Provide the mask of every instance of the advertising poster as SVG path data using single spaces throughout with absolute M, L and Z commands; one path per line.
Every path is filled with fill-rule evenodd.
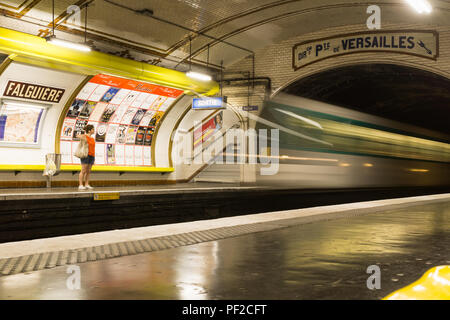
M 125 143 L 128 144 L 133 144 L 134 146 L 137 132 L 137 127 L 131 126 L 129 128 L 128 126 L 127 132 L 126 139 Z
M 130 106 L 137 97 L 137 96 L 139 93 L 132 91 L 125 97 L 121 104 L 126 105 L 128 107 Z
M 126 139 L 127 129 L 129 127 L 122 125 L 120 125 L 118 129 L 117 137 L 116 140 L 118 144 L 125 144 Z
M 148 147 L 144 146 L 143 149 L 143 155 L 144 165 L 146 166 L 150 166 L 152 165 L 151 158 L 151 147 Z
M 115 145 L 113 144 L 106 144 L 106 156 L 107 164 L 114 164 L 116 163 L 115 156 Z
M 130 146 L 126 145 L 125 148 L 125 165 L 132 166 L 134 166 L 134 146 Z
M 84 105 L 78 117 L 81 118 L 88 119 L 93 111 L 96 105 L 96 103 L 95 102 L 87 101 Z
M 121 89 L 112 87 L 110 88 L 109 88 L 102 98 L 99 100 L 102 102 L 110 103 L 111 101 L 119 91 Z
M 99 122 L 108 104 L 103 102 L 99 102 L 101 103 L 97 103 L 94 109 L 91 114 L 90 118 L 89 119 L 90 121 L 94 121 Z
M 89 121 L 80 119 L 76 122 L 74 130 L 73 139 L 74 141 L 78 141 L 80 140 L 79 135 L 83 134 L 84 132 L 84 128 L 87 124 L 88 122 Z
M 94 137 L 95 139 L 95 135 L 97 131 L 98 123 L 99 122 L 96 122 L 88 121 L 88 125 L 92 125 L 94 128 Z
M 71 141 L 72 139 L 76 121 L 76 119 L 65 119 L 64 123 L 63 124 L 61 135 L 61 139 L 63 140 L 67 140 Z
M 119 125 L 117 124 L 110 124 L 108 128 L 105 140 L 105 142 L 111 144 L 115 144 L 116 140 L 117 133 L 119 128 Z
M 138 109 L 136 113 L 131 122 L 132 125 L 139 125 L 146 112 L 144 109 Z
M 141 108 L 145 109 L 149 109 L 151 106 L 159 96 L 155 94 L 151 94 L 147 95 L 146 99 L 141 106 Z
M 134 108 L 130 108 L 128 109 L 127 109 L 121 121 L 122 124 L 126 124 L 129 125 L 133 119 L 135 115 L 138 110 L 139 109 Z
M 80 162 L 79 158 L 75 157 L 73 154 L 77 148 L 80 142 L 78 141 L 73 141 L 71 146 L 72 158 L 71 156 L 72 161 L 71 163 L 81 164 L 80 163 Z M 70 164 L 69 162 L 68 164 Z
M 100 121 L 103 122 L 109 122 L 112 116 L 115 112 L 118 106 L 116 105 L 109 104 L 105 109 L 105 110 L 102 115 Z
M 130 106 L 132 107 L 139 108 L 143 108 L 143 104 L 146 100 L 148 98 L 149 94 L 145 93 L 140 93 Z
M 63 141 L 65 142 L 61 142 L 60 148 L 61 158 L 61 163 L 66 164 L 71 164 L 72 162 L 72 142 L 68 141 Z
M 211 137 L 218 131 L 222 128 L 223 116 L 223 112 L 221 112 L 217 114 L 217 115 L 206 122 L 202 124 L 202 126 L 194 130 L 194 134 L 193 135 L 194 141 L 193 146 L 195 150 L 199 145 L 203 144 L 203 147 L 206 147 L 205 142 L 207 142 L 210 137 Z
M 172 104 L 176 99 L 174 98 L 168 98 L 159 108 L 158 110 L 161 111 L 165 112 Z
M 116 145 L 115 148 L 115 157 L 116 165 L 121 166 L 125 165 L 125 146 L 123 145 Z
M 160 106 L 164 103 L 167 98 L 168 97 L 158 96 L 151 106 L 150 105 L 150 109 L 154 110 L 158 110 Z
M 114 98 L 108 103 L 116 105 L 120 105 L 123 101 L 128 95 L 131 91 L 132 90 L 122 89 L 114 96 Z
M 106 93 L 110 88 L 109 86 L 104 85 L 100 85 L 96 87 L 94 91 L 89 97 L 89 101 L 97 102 L 101 101 L 100 100 Z
M 83 108 L 84 105 L 86 101 L 82 100 L 76 99 L 72 104 L 67 114 L 67 117 L 72 118 L 77 118 Z
M 105 159 L 105 144 L 99 143 L 100 144 L 96 144 L 95 153 L 95 163 L 101 165 L 102 165 L 106 164 Z
M 161 119 L 161 118 L 164 113 L 162 112 L 156 112 L 156 114 L 154 116 L 151 120 L 149 125 L 152 126 L 156 127 Z
M 108 125 L 105 123 L 99 123 L 97 127 L 95 139 L 96 142 L 105 142 L 105 141 L 107 130 Z
M 121 123 L 121 119 L 123 118 L 124 114 L 126 111 L 128 107 L 122 104 L 118 106 L 115 112 L 112 116 L 110 120 L 111 123 L 117 123 L 117 124 Z
M 144 145 L 149 146 L 153 145 L 152 144 L 152 142 L 154 131 L 154 129 L 152 128 L 148 128 L 145 134 Z
M 87 124 L 91 124 L 96 128 L 95 139 L 97 143 L 96 150 L 96 165 L 127 166 L 151 166 L 151 146 L 155 129 L 167 109 L 176 98 L 183 94 L 183 90 L 174 89 L 143 82 L 100 74 L 92 78 L 84 87 L 73 102 L 66 115 L 61 133 L 61 148 L 66 147 L 65 164 L 79 164 L 79 160 L 73 156 L 79 136 Z M 3 138 L 7 121 L 6 114 L 0 120 L 0 129 Z
M 134 149 L 135 154 L 134 159 L 134 164 L 137 166 L 142 166 L 144 165 L 143 156 L 143 147 L 141 146 L 135 146 Z
M 76 99 L 83 100 L 88 100 L 90 96 L 94 91 L 97 88 L 98 84 L 92 83 L 91 84 L 90 82 L 86 84 L 77 96 Z
M 137 145 L 143 145 L 145 137 L 146 129 L 145 127 L 139 127 L 137 131 L 135 143 Z
M 149 126 L 151 120 L 156 113 L 155 111 L 150 110 L 148 111 L 147 111 L 141 121 L 141 126 Z

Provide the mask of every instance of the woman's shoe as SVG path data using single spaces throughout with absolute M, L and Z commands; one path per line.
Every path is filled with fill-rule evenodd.
M 90 190 L 95 189 L 89 185 L 88 185 L 84 188 L 86 188 Z
M 85 186 L 79 186 L 78 190 L 81 191 L 83 191 L 87 189 Z

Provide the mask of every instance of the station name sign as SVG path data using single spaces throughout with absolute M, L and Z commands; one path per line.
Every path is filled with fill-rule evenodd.
M 59 103 L 65 91 L 64 89 L 50 87 L 32 84 L 20 82 L 13 81 L 9 81 L 7 85 L 3 95 L 7 97 L 19 98 L 40 101 L 54 103 Z
M 193 100 L 192 107 L 194 110 L 211 109 L 220 109 L 225 107 L 224 104 L 225 100 L 220 97 L 207 97 L 205 98 L 194 98 Z
M 311 64 L 328 58 L 356 53 L 371 52 L 380 52 L 399 53 L 417 56 L 435 60 L 439 57 L 439 34 L 435 31 L 402 30 L 404 31 L 377 31 L 348 34 L 309 41 L 297 44 L 293 48 L 293 68 L 296 70 Z

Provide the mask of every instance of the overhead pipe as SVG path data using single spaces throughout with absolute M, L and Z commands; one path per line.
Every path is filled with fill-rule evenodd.
M 12 30 L 0 27 L 0 53 L 5 53 L 9 55 L 12 60 L 48 68 L 58 69 L 82 74 L 91 75 L 102 73 L 151 82 L 184 90 L 187 92 L 195 92 L 210 95 L 218 94 L 219 89 L 218 83 L 213 81 L 207 82 L 196 81 L 189 78 L 182 72 L 156 66 L 95 51 L 87 52 L 81 52 L 56 46 L 48 43 L 43 38 Z

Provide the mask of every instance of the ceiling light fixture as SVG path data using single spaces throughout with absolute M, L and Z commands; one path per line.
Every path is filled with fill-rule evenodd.
M 211 81 L 212 79 L 213 78 L 209 75 L 204 74 L 196 72 L 190 71 L 189 70 L 186 74 L 186 76 L 187 76 L 194 79 L 202 81 Z
M 69 41 L 58 39 L 54 36 L 49 36 L 51 37 L 47 37 L 46 40 L 47 42 L 55 45 L 63 47 L 77 50 L 87 52 L 91 51 L 91 48 L 88 46 L 83 44 L 71 42 Z
M 407 3 L 414 8 L 417 12 L 421 14 L 424 13 L 428 13 L 428 14 L 432 12 L 432 7 L 430 3 L 426 0 L 406 0 Z
M 189 37 L 189 46 L 190 50 L 189 59 L 189 70 L 190 71 L 186 72 L 186 76 L 191 78 L 194 79 L 202 81 L 211 81 L 212 79 L 213 78 L 209 75 L 197 72 L 192 71 L 192 54 L 191 37 Z
M 56 38 L 55 33 L 55 23 L 54 10 L 55 12 L 54 0 L 52 2 L 52 16 L 53 24 L 52 22 L 53 27 L 51 36 L 45 38 L 47 42 L 55 45 L 80 51 L 86 52 L 90 52 L 91 48 L 87 45 L 85 44 L 77 43 Z M 85 28 L 85 42 L 86 44 L 87 22 L 87 12 L 88 8 L 86 5 Z

